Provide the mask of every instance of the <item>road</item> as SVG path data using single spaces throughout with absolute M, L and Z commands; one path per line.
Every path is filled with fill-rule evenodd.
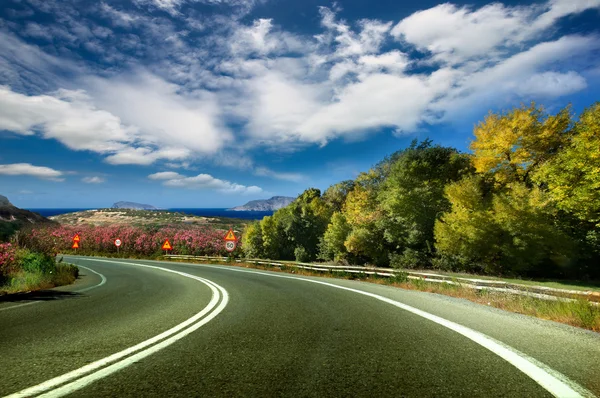
M 75 284 L 0 303 L 0 396 L 163 397 L 225 396 L 356 397 L 364 396 L 423 397 L 505 397 L 600 396 L 600 334 L 511 313 L 449 297 L 361 282 L 252 270 L 239 267 L 81 257 L 65 257 L 66 261 L 81 265 L 81 277 Z

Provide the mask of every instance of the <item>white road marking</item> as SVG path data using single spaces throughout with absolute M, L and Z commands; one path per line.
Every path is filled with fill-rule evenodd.
M 154 337 L 144 341 L 134 346 L 47 381 L 7 396 L 4 398 L 14 398 L 29 397 L 47 392 L 40 396 L 49 397 L 59 397 L 71 393 L 88 385 L 93 382 L 120 370 L 172 344 L 196 330 L 216 317 L 228 304 L 229 296 L 226 290 L 220 286 L 206 279 L 178 271 L 144 264 L 96 259 L 89 259 L 93 261 L 130 265 L 161 270 L 161 271 L 173 273 L 197 280 L 208 286 L 212 292 L 212 298 L 208 305 L 201 311 L 189 319 L 166 331 Z M 68 384 L 62 384 L 75 380 Z
M 73 292 L 78 293 L 80 293 L 88 291 L 104 285 L 107 281 L 106 277 L 100 273 L 93 270 L 87 267 L 83 266 L 77 266 L 86 269 L 91 272 L 100 276 L 101 280 L 102 281 L 98 284 L 93 286 L 78 290 L 73 291 Z M 0 308 L 0 311 L 11 310 L 9 309 L 14 309 L 26 306 L 43 302 L 44 301 L 34 301 L 26 303 L 25 303 L 12 306 L 3 308 Z
M 107 279 L 104 275 L 89 268 L 84 266 L 79 265 L 77 266 L 85 269 L 88 270 L 97 275 L 101 277 L 101 281 L 99 284 L 86 288 L 74 291 L 80 293 L 88 291 L 104 285 L 107 281 Z
M 337 285 L 331 283 L 297 277 L 257 271 L 253 271 L 219 266 L 186 263 L 186 265 L 249 273 L 296 280 L 319 284 L 352 292 L 374 298 L 415 314 L 454 331 L 462 335 L 492 352 L 508 362 L 532 379 L 555 397 L 566 398 L 591 398 L 596 396 L 586 389 L 559 372 L 515 349 L 482 333 L 432 314 L 394 300 L 372 293 Z

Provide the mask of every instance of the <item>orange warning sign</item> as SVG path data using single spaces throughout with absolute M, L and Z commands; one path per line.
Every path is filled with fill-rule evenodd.
M 80 242 L 80 238 L 79 234 L 76 234 L 73 238 L 73 242 Z
M 166 240 L 165 241 L 162 246 L 162 250 L 170 250 L 168 251 L 172 250 L 172 246 L 169 241 L 168 239 Z
M 225 237 L 224 238 L 225 241 L 237 241 L 237 239 L 232 229 L 230 229 L 227 233 Z
M 74 241 L 72 245 L 72 249 L 77 249 L 79 248 L 79 244 L 78 241 Z

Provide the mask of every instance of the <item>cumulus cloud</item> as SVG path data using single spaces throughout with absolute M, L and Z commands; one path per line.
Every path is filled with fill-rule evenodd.
M 91 25 L 88 30 L 77 27 L 75 17 L 69 17 L 69 32 L 81 42 L 87 36 L 87 49 L 96 53 L 114 69 L 100 63 L 86 69 L 70 65 L 71 80 L 49 79 L 49 71 L 61 69 L 61 60 L 0 31 L 0 64 L 0 81 L 16 82 L 0 89 L 0 129 L 56 139 L 73 149 L 99 152 L 109 164 L 149 164 L 192 165 L 199 162 L 246 168 L 256 175 L 293 181 L 300 180 L 294 173 L 280 173 L 254 165 L 252 149 L 258 146 L 290 152 L 308 145 L 325 145 L 333 139 L 354 139 L 388 128 L 399 133 L 417 132 L 426 123 L 438 123 L 460 117 L 464 109 L 477 109 L 478 114 L 498 105 L 522 100 L 555 98 L 585 89 L 592 74 L 582 72 L 597 66 L 598 36 L 562 36 L 554 28 L 558 19 L 600 6 L 600 0 L 555 0 L 523 6 L 512 6 L 495 3 L 478 8 L 447 3 L 414 13 L 399 21 L 365 19 L 346 21 L 339 18 L 335 8 L 320 7 L 321 26 L 317 35 L 296 34 L 277 24 L 277 19 L 246 20 L 220 14 L 209 18 L 193 13 L 184 15 L 194 0 L 137 0 L 139 8 L 122 11 L 103 2 L 94 9 L 117 30 Z M 255 6 L 255 0 L 203 0 L 203 4 L 242 8 Z M 179 175 L 162 181 L 189 186 L 207 184 L 204 179 Z M 42 32 L 35 24 L 21 26 L 24 33 L 42 38 Z M 59 81 L 63 90 L 44 89 L 44 81 Z M 146 6 L 163 9 L 173 14 L 143 12 Z M 201 36 L 189 31 L 194 26 L 200 27 Z M 222 160 L 219 154 L 235 154 Z
M 149 179 L 163 181 L 163 185 L 170 187 L 197 189 L 203 189 L 212 190 L 223 193 L 255 194 L 263 191 L 259 186 L 247 186 L 215 178 L 208 174 L 199 174 L 195 176 L 188 177 L 174 172 L 159 172 L 148 176 Z
M 445 3 L 426 10 L 417 12 L 399 22 L 390 33 L 395 37 L 433 54 L 433 60 L 454 64 L 463 62 L 473 58 L 488 58 L 502 55 L 498 51 L 504 47 L 517 45 L 535 38 L 542 32 L 554 24 L 556 20 L 565 16 L 582 12 L 588 9 L 600 7 L 600 0 L 551 0 L 545 4 L 528 6 L 506 6 L 500 3 L 493 3 L 474 10 L 467 6 L 460 7 L 450 3 Z
M 76 150 L 88 150 L 101 153 L 121 150 L 134 140 L 135 129 L 123 125 L 119 118 L 108 112 L 95 108 L 90 102 L 88 97 L 81 91 L 60 90 L 50 95 L 29 96 L 14 92 L 8 87 L 0 85 L 0 130 L 10 131 L 24 135 L 33 135 L 39 132 L 45 138 L 50 138 L 58 140 L 70 148 Z
M 152 158 L 183 159 L 192 152 L 202 154 L 218 152 L 225 143 L 232 139 L 232 134 L 222 123 L 216 99 L 209 91 L 197 90 L 188 95 L 181 93 L 180 87 L 143 70 L 138 70 L 135 74 L 117 77 L 112 79 L 92 78 L 86 82 L 98 105 L 116 115 L 128 125 L 136 126 L 139 131 L 138 137 L 142 143 L 162 148 L 150 156 L 151 152 L 147 147 L 128 154 L 132 159 L 144 156 Z
M 82 182 L 90 184 L 97 184 L 104 183 L 105 181 L 105 179 L 101 177 L 97 176 L 90 176 L 88 177 L 84 177 L 82 180 Z
M 31 176 L 36 177 L 41 179 L 45 179 L 55 181 L 64 181 L 64 178 L 60 178 L 63 176 L 63 172 L 47 167 L 39 166 L 35 166 L 31 164 L 27 163 L 18 163 L 14 164 L 6 164 L 0 165 L 0 175 L 19 176 Z

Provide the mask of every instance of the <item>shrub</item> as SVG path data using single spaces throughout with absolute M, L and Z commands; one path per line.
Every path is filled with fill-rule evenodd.
M 55 259 L 49 255 L 30 251 L 26 249 L 19 249 L 16 253 L 16 261 L 25 272 L 34 273 L 48 274 L 56 269 Z
M 310 261 L 310 256 L 309 254 L 303 246 L 299 246 L 295 248 L 294 252 L 295 258 L 297 262 L 306 262 Z
M 429 265 L 429 261 L 424 253 L 418 251 L 413 249 L 408 248 L 404 250 L 403 254 L 393 253 L 390 254 L 390 266 L 394 268 L 404 269 L 408 269 L 423 268 Z

